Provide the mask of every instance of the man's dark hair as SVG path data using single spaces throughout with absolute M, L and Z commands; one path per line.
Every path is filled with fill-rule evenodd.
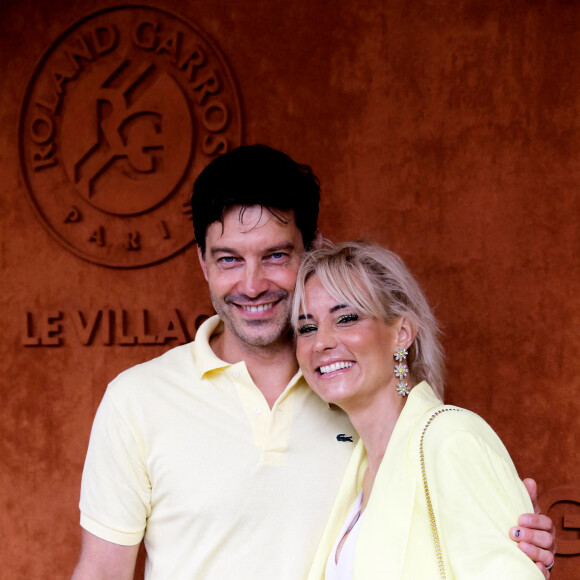
M 207 228 L 214 222 L 223 223 L 223 217 L 227 209 L 235 205 L 242 205 L 242 213 L 247 206 L 258 205 L 266 209 L 279 220 L 285 221 L 279 212 L 294 210 L 297 227 L 301 232 L 304 245 L 307 249 L 315 237 L 319 209 L 320 191 L 319 181 L 308 165 L 298 164 L 284 153 L 264 145 L 252 145 L 239 147 L 213 160 L 200 174 L 195 182 L 191 199 L 195 240 L 204 255 Z

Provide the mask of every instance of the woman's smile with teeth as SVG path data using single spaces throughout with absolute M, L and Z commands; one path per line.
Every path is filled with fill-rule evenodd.
M 353 361 L 339 361 L 341 362 L 336 362 L 329 365 L 325 365 L 318 368 L 321 375 L 332 372 L 342 369 L 349 368 L 355 364 Z

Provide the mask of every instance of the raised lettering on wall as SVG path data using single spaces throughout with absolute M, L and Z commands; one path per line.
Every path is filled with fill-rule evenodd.
M 182 344 L 192 340 L 199 325 L 206 319 L 208 315 L 199 315 L 195 319 L 189 318 L 180 310 L 175 308 L 162 311 L 153 311 L 149 309 L 113 309 L 57 311 L 53 310 L 27 310 L 22 317 L 21 344 L 27 347 L 56 347 L 68 344 L 79 344 L 84 346 L 101 345 L 113 346 Z
M 32 205 L 44 226 L 64 247 L 87 260 L 110 267 L 129 268 L 155 264 L 179 252 L 194 240 L 188 201 L 195 177 L 210 160 L 241 143 L 242 126 L 239 96 L 227 63 L 217 48 L 197 27 L 179 16 L 153 7 L 118 7 L 97 12 L 74 25 L 48 50 L 31 80 L 23 106 L 20 127 L 21 163 Z

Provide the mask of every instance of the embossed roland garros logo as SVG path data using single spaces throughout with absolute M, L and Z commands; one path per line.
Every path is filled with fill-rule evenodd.
M 194 240 L 188 201 L 194 179 L 211 159 L 241 143 L 242 121 L 238 94 L 228 66 L 216 47 L 194 26 L 182 18 L 157 8 L 132 6 L 100 11 L 75 24 L 48 50 L 35 71 L 24 100 L 20 123 L 20 150 L 23 173 L 35 211 L 50 233 L 64 246 L 82 258 L 106 266 L 122 268 L 139 267 L 159 262 L 179 252 Z

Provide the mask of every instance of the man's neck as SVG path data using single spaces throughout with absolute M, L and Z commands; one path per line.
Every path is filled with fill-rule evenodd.
M 241 343 L 237 337 L 232 336 L 226 329 L 224 332 L 211 338 L 210 345 L 216 356 L 228 363 L 234 364 L 243 360 L 253 381 L 264 396 L 271 409 L 298 369 L 298 365 L 295 356 L 295 349 L 291 336 L 285 337 L 275 343 L 264 346 L 254 346 Z

